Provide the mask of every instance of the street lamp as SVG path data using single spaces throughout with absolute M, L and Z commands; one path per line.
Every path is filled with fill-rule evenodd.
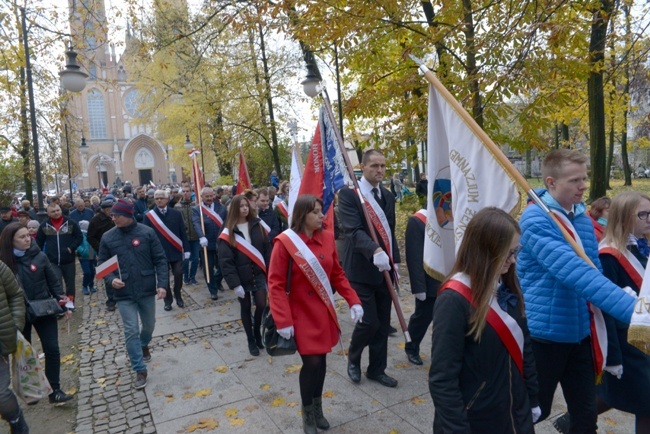
M 312 98 L 320 94 L 322 90 L 321 86 L 322 78 L 319 70 L 315 62 L 313 54 L 311 50 L 305 49 L 304 56 L 305 64 L 306 62 L 307 73 L 306 77 L 301 83 L 303 86 L 303 90 L 308 96 Z
M 65 69 L 59 72 L 62 87 L 67 90 L 73 92 L 81 92 L 85 87 L 88 76 L 85 72 L 81 71 L 81 67 L 76 62 L 76 58 L 78 54 L 75 52 L 71 44 L 70 44 L 66 53 L 67 63 Z

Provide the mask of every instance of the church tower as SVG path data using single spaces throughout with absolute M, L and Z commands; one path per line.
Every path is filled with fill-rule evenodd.
M 120 58 L 116 55 L 115 47 L 108 37 L 108 33 L 104 0 L 69 0 L 71 33 L 75 36 L 72 42 L 79 55 L 79 60 L 89 75 L 86 87 L 80 94 L 73 96 L 69 104 L 70 118 L 74 121 L 76 134 L 84 137 L 86 146 L 78 147 L 78 156 L 82 174 L 75 179 L 80 189 L 108 187 L 128 181 L 135 185 L 143 185 L 152 182 L 157 185 L 177 183 L 176 169 L 168 157 L 169 146 L 162 143 L 155 135 L 154 119 L 143 119 L 138 107 L 142 97 L 131 80 L 125 66 L 125 56 L 134 55 L 135 37 L 127 24 L 126 33 L 126 49 Z

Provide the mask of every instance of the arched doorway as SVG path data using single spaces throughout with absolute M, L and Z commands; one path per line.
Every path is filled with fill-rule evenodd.
M 135 167 L 138 173 L 138 179 L 140 185 L 146 185 L 150 183 L 153 179 L 153 169 L 155 165 L 155 159 L 152 153 L 149 149 L 145 147 L 141 147 L 136 151 L 135 158 Z

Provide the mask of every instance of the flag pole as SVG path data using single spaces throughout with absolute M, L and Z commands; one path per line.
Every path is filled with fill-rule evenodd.
M 370 218 L 365 205 L 365 200 L 361 192 L 348 155 L 342 138 L 340 132 L 337 128 L 332 128 L 334 129 L 340 151 L 345 161 L 348 172 L 361 203 L 361 207 L 368 227 L 371 238 L 376 245 L 380 245 L 378 239 L 375 228 Z M 399 300 L 394 288 L 389 271 L 383 271 L 384 278 L 390 295 L 394 305 L 396 314 L 403 332 L 406 342 L 411 342 L 410 334 L 400 305 Z M 322 95 L 326 109 L 325 111 L 332 125 L 336 125 L 328 95 L 326 89 L 322 88 Z M 392 252 L 389 253 L 392 257 Z
M 537 194 L 524 177 L 512 164 L 501 150 L 491 139 L 440 81 L 433 72 L 428 69 L 421 59 L 409 54 L 409 57 L 418 65 L 419 69 L 429 83 L 434 86 L 439 93 L 447 102 L 470 129 L 480 140 L 515 183 L 519 185 L 530 197 L 534 202 L 544 210 L 557 225 L 567 242 L 571 245 L 575 252 L 591 266 L 596 268 L 584 251 L 576 242 L 559 220 Z
M 193 171 L 195 187 L 197 190 L 201 187 L 199 182 L 200 180 L 198 174 L 198 163 L 196 157 L 196 152 L 192 152 L 193 166 Z M 208 271 L 208 259 L 207 246 L 203 246 L 204 260 L 205 273 L 206 279 L 206 283 L 210 284 L 210 274 Z M 202 208 L 203 204 L 202 197 L 199 201 L 199 213 L 200 219 L 201 229 L 205 237 L 204 218 Z M 198 198 L 200 198 L 200 192 L 196 192 L 199 194 Z
M 244 168 L 247 180 L 248 180 L 249 184 L 248 188 L 252 190 L 252 182 L 249 173 L 246 160 L 243 152 L 243 148 L 241 146 L 239 147 L 240 153 L 240 157 L 243 163 Z
M 296 157 L 296 159 L 298 163 L 298 170 L 301 177 L 302 178 L 304 170 L 304 163 L 303 163 L 301 155 L 299 151 L 299 145 L 297 141 L 295 141 L 293 147 L 293 151 Z

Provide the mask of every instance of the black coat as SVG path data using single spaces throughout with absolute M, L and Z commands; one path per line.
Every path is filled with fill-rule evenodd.
M 179 237 L 182 243 L 183 249 L 186 253 L 190 251 L 189 244 L 183 219 L 181 212 L 168 206 L 164 217 L 156 206 L 150 213 L 155 213 L 162 221 L 172 233 Z M 184 258 L 183 253 L 173 246 L 162 233 L 154 227 L 154 225 L 149 218 L 145 214 L 144 219 L 145 225 L 154 229 L 165 252 L 168 262 L 173 262 L 182 261 Z
M 83 235 L 79 226 L 75 221 L 63 216 L 63 222 L 58 232 L 51 223 L 51 219 L 46 219 L 39 227 L 36 237 L 36 241 L 40 249 L 44 251 L 52 263 L 57 265 L 73 263 L 76 259 L 76 250 L 83 242 Z
M 32 242 L 31 246 L 22 257 L 14 256 L 16 263 L 16 275 L 27 299 L 30 300 L 37 300 L 46 299 L 52 296 L 58 299 L 64 295 L 60 280 L 56 271 L 46 255 L 40 250 L 35 242 Z
M 608 348 L 606 366 L 623 365 L 623 373 L 620 380 L 607 372 L 603 372 L 603 382 L 597 389 L 598 396 L 611 406 L 622 411 L 646 416 L 650 416 L 650 357 L 627 342 L 627 332 L 630 325 L 620 322 L 604 312 L 603 313 L 607 328 Z M 614 283 L 620 287 L 628 286 L 638 293 L 639 289 L 617 260 L 609 254 L 600 254 L 599 256 L 603 269 L 603 274 Z M 630 250 L 645 268 L 648 259 L 641 255 L 636 246 L 627 246 Z
M 444 290 L 437 298 L 434 310 L 431 361 L 429 376 L 429 389 L 435 406 L 434 433 L 462 433 L 473 434 L 534 433 L 532 421 L 531 408 L 538 406 L 537 397 L 538 390 L 536 368 L 526 321 L 517 307 L 508 306 L 508 314 L 516 320 L 524 332 L 524 378 L 520 373 L 513 360 L 492 326 L 486 325 L 479 344 L 475 341 L 473 336 L 468 336 L 469 319 L 474 309 L 462 295 L 453 290 Z
M 156 288 L 167 288 L 169 283 L 168 262 L 161 244 L 154 230 L 144 225 L 135 222 L 127 227 L 115 227 L 104 234 L 101 240 L 98 257 L 98 266 L 117 254 L 120 271 L 116 271 L 106 276 L 104 280 L 106 285 L 110 285 L 113 279 L 120 278 L 125 283 L 125 287 L 114 291 L 115 300 L 136 300 L 148 296 L 156 295 Z
M 217 251 L 217 238 L 222 230 L 206 215 L 203 211 L 203 218 L 205 234 L 201 227 L 200 206 L 199 204 L 192 209 L 192 222 L 199 238 L 206 236 L 208 241 L 207 250 L 212 251 Z M 225 225 L 227 214 L 227 208 L 215 200 L 213 203 L 213 209 L 222 219 Z
M 384 280 L 383 273 L 379 272 L 373 261 L 373 255 L 378 246 L 388 253 L 388 246 L 384 246 L 382 240 L 378 237 L 379 245 L 372 241 L 367 223 L 364 217 L 362 206 L 356 192 L 349 188 L 344 188 L 339 191 L 339 202 L 338 207 L 341 227 L 344 231 L 344 248 L 342 262 L 343 267 L 350 282 L 356 282 L 369 285 L 381 285 Z M 399 247 L 394 233 L 395 229 L 395 198 L 387 189 L 381 186 L 381 194 L 386 203 L 384 210 L 391 231 L 392 241 L 392 256 L 395 263 L 400 263 L 400 256 Z
M 266 289 L 266 276 L 261 268 L 242 253 L 226 241 L 218 239 L 218 255 L 221 272 L 229 287 L 233 289 L 240 285 L 247 291 L 256 291 L 260 289 Z M 249 231 L 251 239 L 251 244 L 263 255 L 267 268 L 270 260 L 271 250 L 270 240 L 261 226 L 259 218 L 254 218 L 249 224 Z M 243 237 L 243 235 L 235 225 L 234 232 Z
M 264 221 L 271 229 L 268 236 L 272 244 L 275 237 L 281 232 L 280 228 L 281 228 L 279 220 L 273 209 L 269 206 L 266 210 L 258 210 L 258 217 Z
M 87 232 L 87 240 L 94 250 L 97 252 L 99 251 L 100 242 L 103 235 L 105 233 L 114 227 L 115 225 L 110 217 L 100 211 L 90 220 Z
M 438 290 L 440 286 L 440 282 L 427 274 L 425 270 L 423 261 L 424 251 L 425 224 L 416 216 L 411 216 L 407 223 L 405 234 L 405 251 L 406 261 L 412 293 L 416 294 L 425 292 L 428 298 L 436 298 Z

